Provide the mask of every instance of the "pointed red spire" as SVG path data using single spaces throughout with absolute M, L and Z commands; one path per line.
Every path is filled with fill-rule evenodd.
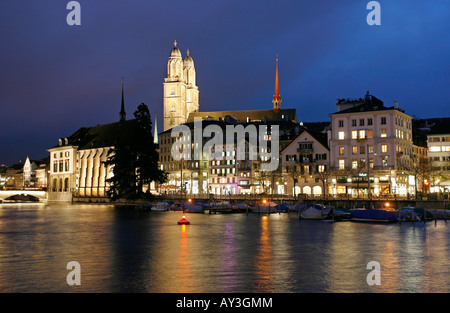
M 278 56 L 277 54 L 276 65 L 276 69 L 275 88 L 275 92 L 272 103 L 273 102 L 274 107 L 273 109 L 275 113 L 278 113 L 280 110 L 281 98 L 279 92 L 279 87 L 278 68 Z

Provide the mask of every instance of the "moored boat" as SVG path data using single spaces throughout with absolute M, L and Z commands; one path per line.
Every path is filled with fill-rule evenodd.
M 420 221 L 421 219 L 419 215 L 415 212 L 414 207 L 408 206 L 404 206 L 406 207 L 401 207 L 398 211 L 397 216 L 398 214 L 398 221 L 409 222 Z
M 421 208 L 413 208 L 415 214 L 419 216 L 421 220 L 430 220 L 434 219 L 434 215 L 429 211 L 427 209 Z
M 299 218 L 303 219 L 312 220 L 319 220 L 327 218 L 328 215 L 330 211 L 329 209 L 322 206 L 314 205 L 316 206 L 311 206 L 306 209 L 299 214 Z
M 350 215 L 352 221 L 369 222 L 397 222 L 397 212 L 393 210 L 376 209 L 372 209 L 356 208 L 351 211 Z
M 204 213 L 204 210 L 202 206 L 198 204 L 186 203 L 184 203 L 184 210 L 185 212 L 194 213 Z
M 160 202 L 155 204 L 149 209 L 152 211 L 168 211 L 170 206 L 170 204 L 166 202 Z

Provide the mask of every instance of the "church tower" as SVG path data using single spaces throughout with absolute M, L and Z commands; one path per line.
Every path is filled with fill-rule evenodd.
M 172 128 L 176 126 L 187 122 L 187 121 L 190 112 L 199 112 L 199 93 L 198 88 L 196 85 L 196 74 L 193 60 L 188 49 L 186 58 L 183 61 L 181 52 L 177 46 L 177 42 L 175 40 L 174 46 L 169 57 L 167 68 L 167 76 L 164 80 L 163 89 L 163 109 L 164 131 Z
M 126 115 L 124 101 L 124 92 L 123 87 L 124 83 L 124 79 L 122 77 L 122 95 L 121 106 L 121 110 L 119 114 L 120 116 L 120 122 L 122 122 L 126 120 Z
M 281 105 L 281 97 L 279 93 L 279 87 L 278 68 L 278 57 L 277 55 L 276 62 L 276 68 L 275 87 L 275 93 L 273 99 L 273 110 L 276 114 L 277 113 L 280 111 Z

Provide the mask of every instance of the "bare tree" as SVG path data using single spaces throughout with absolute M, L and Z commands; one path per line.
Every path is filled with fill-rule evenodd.
M 293 194 L 295 197 L 296 184 L 297 180 L 301 173 L 300 167 L 297 164 L 295 160 L 289 160 L 291 161 L 286 161 L 284 165 L 286 174 L 293 180 L 293 186 L 294 186 L 293 190 Z
M 325 192 L 328 179 L 330 176 L 331 174 L 325 167 L 323 171 L 317 170 L 316 173 L 317 178 L 322 182 L 322 195 L 323 199 L 326 195 Z

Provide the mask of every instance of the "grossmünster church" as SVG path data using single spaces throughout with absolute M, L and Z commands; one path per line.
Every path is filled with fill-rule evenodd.
M 104 164 L 108 157 L 109 152 L 122 136 L 132 136 L 135 125 L 135 120 L 126 118 L 123 84 L 122 82 L 122 97 L 118 121 L 91 127 L 82 127 L 69 136 L 59 138 L 56 145 L 48 149 L 50 156 L 50 170 L 48 184 L 48 201 L 71 201 L 75 198 L 80 199 L 89 199 L 89 201 L 103 201 L 107 194 L 109 186 L 106 180 L 113 175 L 112 166 Z M 163 88 L 163 134 L 178 125 L 192 122 L 197 117 L 220 120 L 228 116 L 232 116 L 239 121 L 262 121 L 266 119 L 277 119 L 281 117 L 285 120 L 296 122 L 296 109 L 281 109 L 281 101 L 278 89 L 278 63 L 277 65 L 275 94 L 273 101 L 273 109 L 232 111 L 200 112 L 199 99 L 199 89 L 196 83 L 196 72 L 194 62 L 188 49 L 184 59 L 176 41 L 175 41 L 167 62 L 167 75 L 164 79 Z M 154 120 L 154 132 L 155 142 L 158 142 L 157 120 Z

